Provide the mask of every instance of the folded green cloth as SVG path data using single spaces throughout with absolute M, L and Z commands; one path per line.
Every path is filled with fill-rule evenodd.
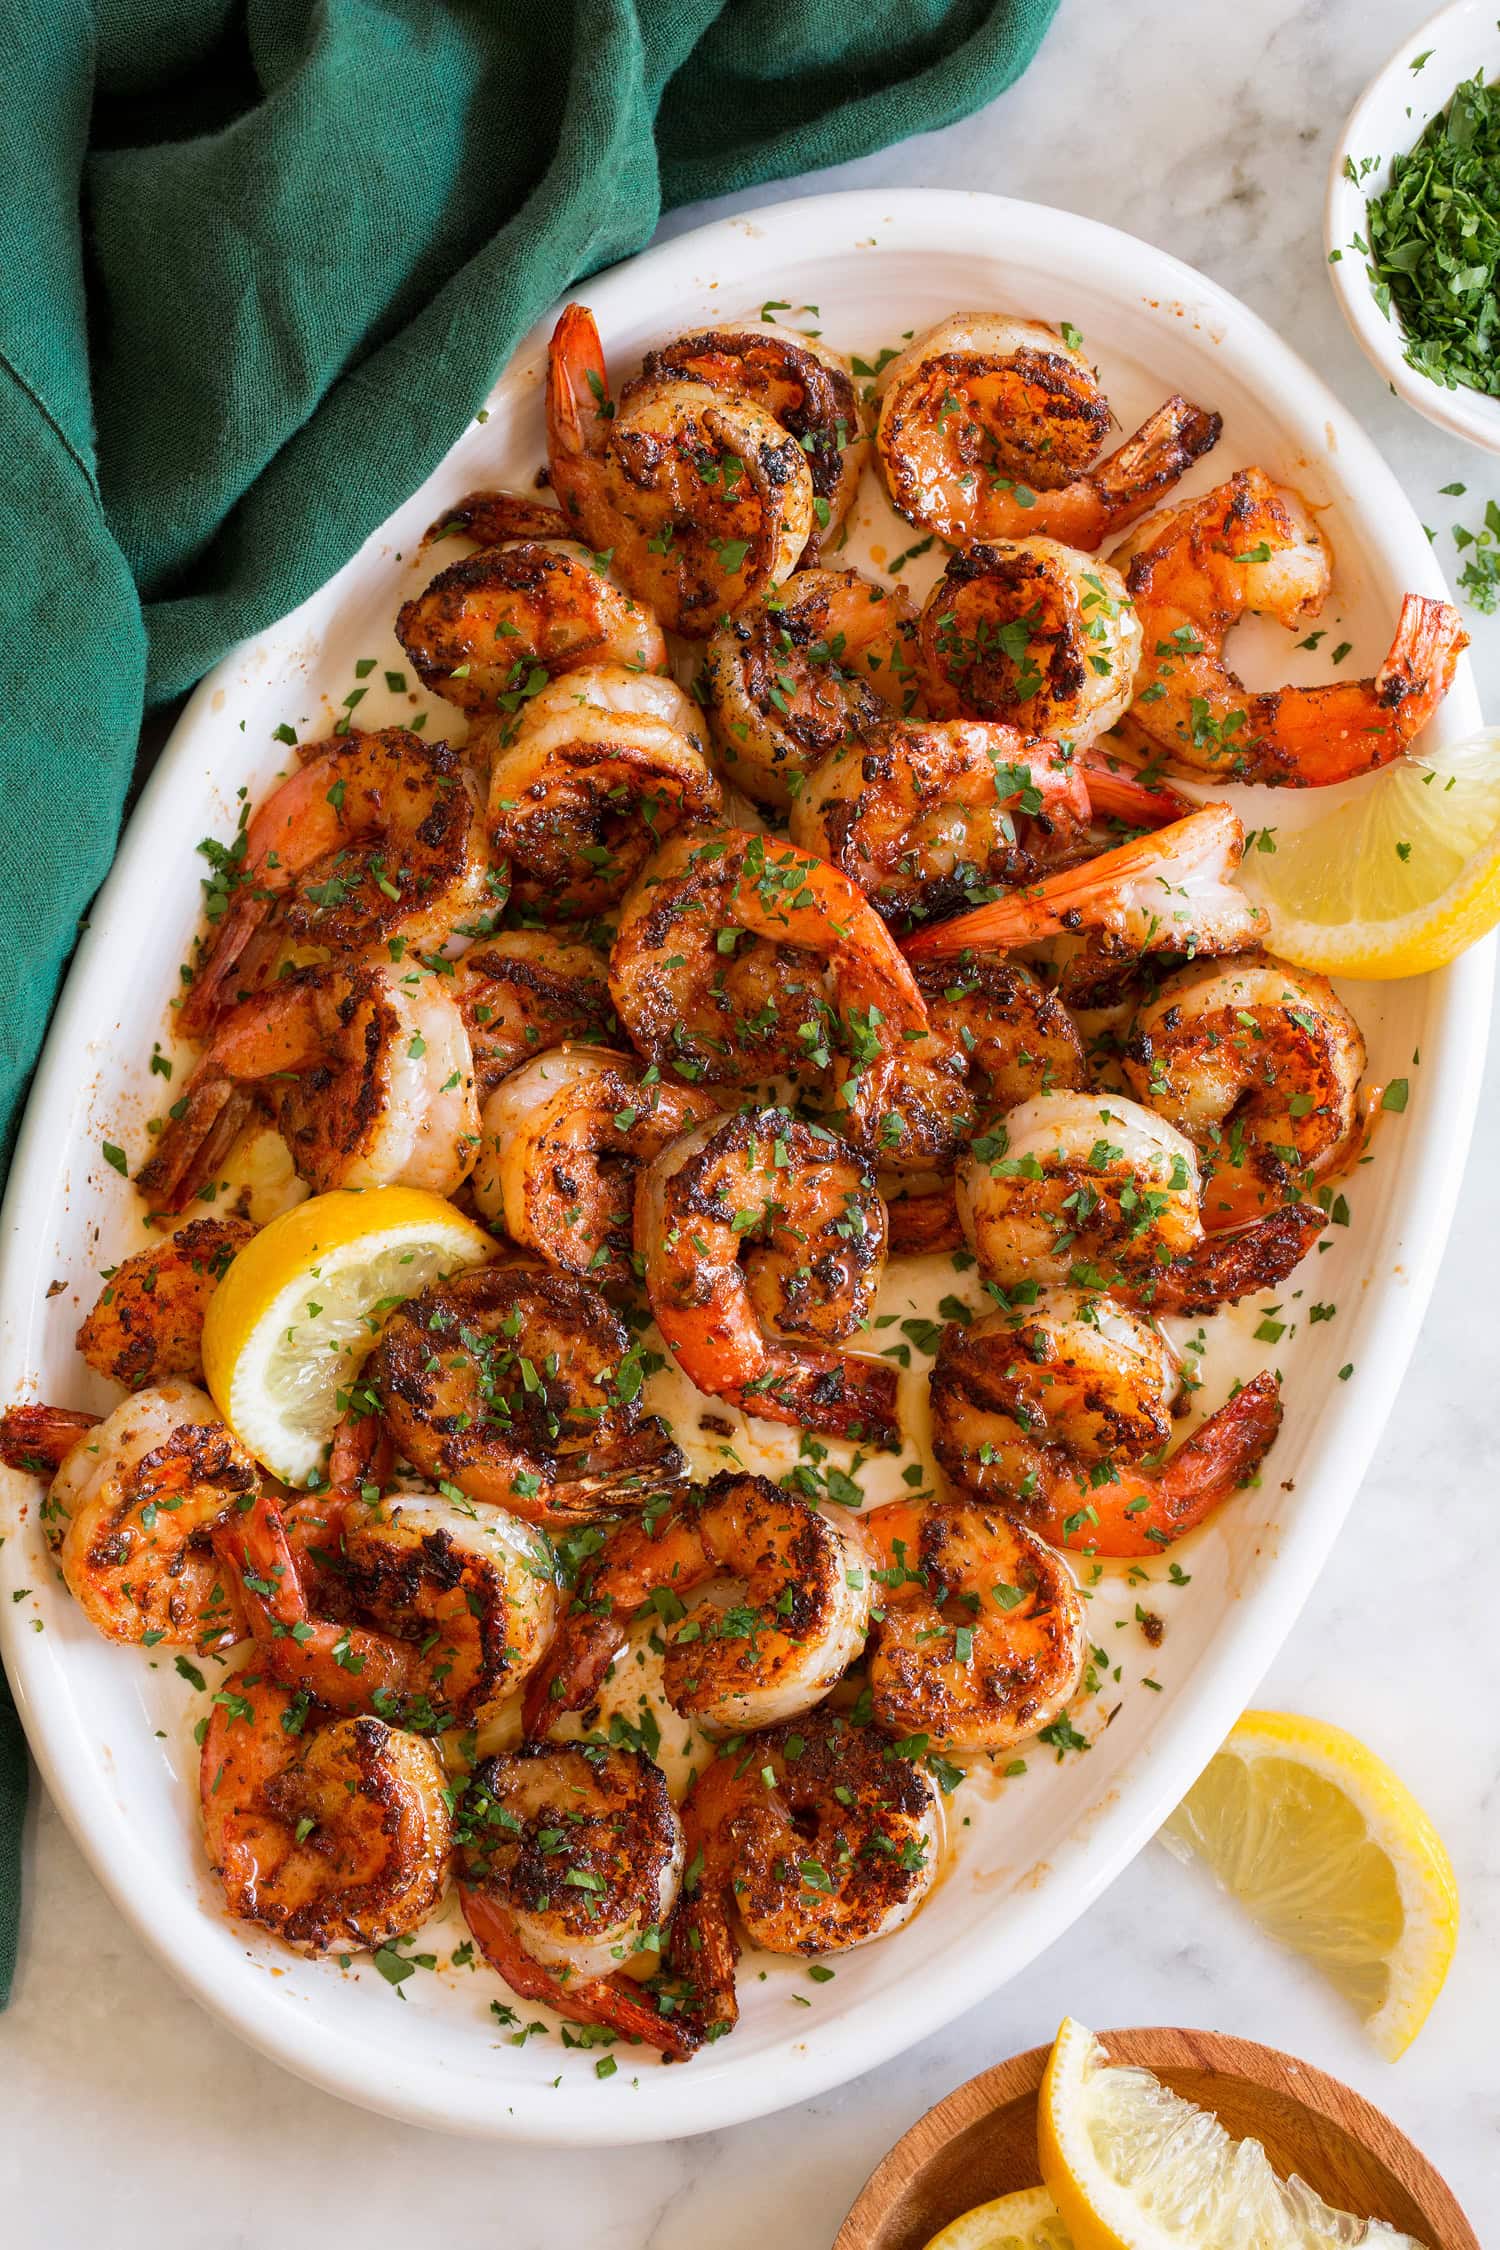
M 230 645 L 282 615 L 322 583 L 427 475 L 473 414 L 519 338 L 568 284 L 646 244 L 663 209 L 857 155 L 970 112 L 1009 85 L 1033 56 L 1056 0 L 354 0 L 25 0 L 9 28 L 0 95 L 11 219 L 0 283 L 0 570 L 9 627 L 0 647 L 0 896 L 6 898 L 11 997 L 0 1021 L 0 1134 L 8 1139 L 79 919 L 112 858 L 145 708 L 187 690 Z M 25 1755 L 12 1714 L 0 1709 L 0 2006 L 9 1990 L 18 1908 Z

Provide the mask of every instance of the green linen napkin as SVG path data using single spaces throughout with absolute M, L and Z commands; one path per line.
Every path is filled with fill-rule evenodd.
M 0 1135 L 7 1146 L 79 918 L 108 867 L 130 784 L 143 711 L 188 689 L 228 647 L 285 613 L 323 582 L 427 475 L 473 414 L 519 338 L 565 286 L 646 244 L 663 209 L 854 156 L 969 113 L 1008 86 L 1030 61 L 1059 0 L 103 0 L 24 0 L 9 30 L 0 99 L 11 221 L 0 279 L 0 573 L 9 627 L 0 646 L 0 868 L 12 991 L 0 1023 Z M 0 1708 L 0 2006 L 13 1968 L 25 1769 L 19 1726 Z

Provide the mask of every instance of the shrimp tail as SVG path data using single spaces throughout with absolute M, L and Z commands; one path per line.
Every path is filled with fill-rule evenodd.
M 150 1158 L 136 1174 L 136 1184 L 158 1209 L 173 1213 L 182 1211 L 214 1174 L 257 1107 L 254 1095 L 229 1077 L 207 1056 L 190 1081 L 180 1114 L 171 1117 Z
M 543 1660 L 527 1681 L 523 1699 L 523 1731 L 528 1740 L 544 1740 L 555 1716 L 587 1706 L 626 1640 L 626 1621 L 614 1615 L 574 1611 L 565 1620 L 552 1641 Z
M 568 303 L 558 319 L 548 349 L 545 401 L 549 456 L 555 488 L 569 515 L 580 515 L 583 495 L 574 489 L 573 470 L 601 451 L 612 411 L 603 348 L 594 316 L 586 305 Z
M 735 2027 L 739 2015 L 735 1977 L 739 1946 L 727 1907 L 724 1885 L 710 1880 L 704 1852 L 688 1828 L 689 1869 L 672 1918 L 668 1957 L 670 1971 L 682 1990 L 678 2004 L 691 2023 L 698 2044 L 722 2037 Z
M 99 1423 L 99 1415 L 38 1404 L 15 1406 L 0 1416 L 0 1459 L 9 1467 L 35 1474 L 49 1474 L 59 1467 L 82 1435 Z
M 1251 1480 L 1277 1435 L 1283 1416 L 1278 1377 L 1265 1371 L 1244 1387 L 1186 1441 L 1164 1467 L 1155 1471 L 1124 1469 L 1113 1483 L 1081 1485 L 1071 1478 L 1048 1493 L 1048 1514 L 1032 1525 L 1054 1544 L 1106 1559 L 1137 1558 L 1159 1552 L 1205 1519 L 1225 1498 Z
M 1154 1313 L 1193 1316 L 1203 1315 L 1252 1293 L 1278 1286 L 1309 1252 L 1326 1224 L 1326 1214 L 1315 1204 L 1287 1205 L 1230 1232 L 1214 1233 L 1153 1276 L 1134 1284 L 1113 1284 L 1113 1293 Z
M 934 1191 L 897 1197 L 888 1204 L 888 1247 L 893 1255 L 916 1255 L 954 1251 L 964 1244 L 952 1181 L 948 1181 Z
M 1085 926 L 1097 901 L 1105 900 L 1117 885 L 1149 878 L 1160 857 L 1160 837 L 1148 834 L 943 923 L 932 925 L 903 942 L 902 951 L 913 962 L 950 958 L 970 949 L 977 951 L 1007 950 L 1038 938 Z
M 486 547 L 527 539 L 554 539 L 567 536 L 567 525 L 558 508 L 526 495 L 503 491 L 479 490 L 466 494 L 426 528 L 420 545 L 424 549 L 451 536 L 465 536 Z
M 1378 703 L 1392 712 L 1394 726 L 1404 747 L 1450 690 L 1459 657 L 1470 642 L 1457 611 L 1445 601 L 1408 594 L 1404 598 L 1391 648 L 1374 678 Z
M 1148 780 L 1142 772 L 1110 757 L 1096 746 L 1082 754 L 1081 765 L 1092 811 L 1141 829 L 1158 829 L 1192 813 L 1193 802 L 1161 780 Z
M 395 1459 L 395 1446 L 388 1427 L 381 1414 L 350 1411 L 342 1417 L 336 1428 L 330 1450 L 328 1473 L 331 1489 L 340 1492 L 358 1492 L 362 1486 L 373 1485 L 383 1492 L 389 1483 Z
M 187 1039 L 203 1039 L 215 1026 L 230 1003 L 227 985 L 264 926 L 272 903 L 268 891 L 243 882 L 233 893 L 178 1010 L 178 1028 Z
M 896 1416 L 897 1368 L 861 1357 L 784 1346 L 772 1350 L 766 1371 L 753 1382 L 724 1393 L 749 1414 L 800 1426 L 820 1433 L 855 1439 L 882 1450 L 899 1451 L 903 1442 Z
M 1216 412 L 1207 412 L 1176 393 L 1155 410 L 1133 435 L 1089 474 L 1105 513 L 1102 537 L 1118 531 L 1139 518 L 1154 501 L 1217 443 L 1222 431 L 1222 417 Z
M 607 2027 L 628 2040 L 652 2046 L 669 2059 L 687 2059 L 702 2041 L 686 2015 L 663 2013 L 650 1993 L 634 1980 L 621 1974 L 588 1982 L 566 1983 L 523 1951 L 510 1918 L 482 1886 L 461 1882 L 458 1887 L 464 1917 L 484 1957 L 518 1998 L 548 2006 L 570 2022 Z

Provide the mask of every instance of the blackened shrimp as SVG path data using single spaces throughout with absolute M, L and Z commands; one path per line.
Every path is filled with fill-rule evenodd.
M 803 555 L 810 564 L 833 550 L 857 488 L 868 451 L 868 418 L 848 360 L 814 336 L 759 319 L 753 326 L 716 328 L 684 335 L 646 355 L 639 384 L 682 379 L 738 393 L 755 401 L 796 438 L 807 459 L 812 485 L 813 524 Z M 627 403 L 638 384 L 627 385 L 623 400 Z
M 570 2021 L 600 2025 L 678 2058 L 692 2053 L 699 2037 L 683 2013 L 622 1970 L 628 1961 L 659 1962 L 684 1866 L 683 1831 L 660 1770 L 638 1751 L 570 1745 L 531 1748 L 481 1761 L 460 1798 L 457 1823 L 460 1897 L 469 1929 L 485 1958 L 518 1997 L 548 2005 Z
M 670 1986 L 682 2011 L 708 2036 L 719 2036 L 737 2021 L 734 1972 L 738 1952 L 737 1921 L 753 1944 L 769 1952 L 806 1958 L 844 1951 L 878 1940 L 903 1926 L 923 1903 L 937 1875 L 943 1830 L 939 1791 L 925 1769 L 878 1733 L 822 1710 L 723 1751 L 697 1778 L 682 1808 L 689 1865 L 670 1941 Z
M 217 1553 L 240 1598 L 266 1670 L 283 1685 L 308 1692 L 324 1705 L 347 1714 L 367 1711 L 427 1733 L 449 1726 L 477 1726 L 534 1671 L 551 1636 L 557 1610 L 552 1558 L 540 1534 L 519 1518 L 496 1508 L 480 1518 L 430 1494 L 400 1492 L 383 1498 L 336 1490 L 298 1498 L 285 1513 L 266 1497 L 221 1524 L 214 1535 Z
M 1175 769 L 1235 781 L 1318 787 L 1350 780 L 1401 756 L 1446 695 L 1468 637 L 1451 605 L 1415 595 L 1405 596 L 1391 649 L 1376 676 L 1254 693 L 1229 668 L 1222 653 L 1225 636 L 1246 612 L 1265 614 L 1296 631 L 1319 612 L 1329 591 L 1332 565 L 1326 540 L 1298 495 L 1254 468 L 1238 471 L 1215 491 L 1151 517 L 1111 559 L 1124 574 L 1144 632 L 1145 657 L 1129 722 Z
M 1130 705 L 1141 648 L 1141 628 L 1121 577 L 1110 565 L 1043 537 L 972 546 L 953 554 L 923 607 L 920 634 L 928 707 L 934 715 L 1003 722 L 1084 748 L 1116 723 Z
M 1231 1227 L 1309 1193 L 1317 1181 L 1356 1154 L 1360 1126 L 1359 1091 L 1367 1054 L 1359 1026 L 1326 979 L 1272 959 L 1257 959 L 1228 966 L 1198 965 L 1169 978 L 1135 1016 L 1125 1057 L 1126 1076 L 1138 1097 L 1196 1143 L 1203 1180 L 1203 1218 L 1208 1229 Z
M 711 822 L 721 813 L 720 788 L 706 761 L 697 708 L 673 681 L 603 663 L 568 673 L 533 697 L 499 737 L 490 768 L 488 816 L 495 859 L 508 870 L 511 898 L 531 913 L 579 918 L 615 905 L 645 859 L 679 826 Z
M 500 1223 L 517 1244 L 613 1293 L 631 1290 L 638 1271 L 632 1250 L 635 1185 L 639 1170 L 688 1129 L 717 1113 L 720 1104 L 710 1091 L 664 1080 L 658 1070 L 623 1052 L 564 1046 L 517 1070 L 500 1082 L 481 1113 L 482 1148 L 470 1185 L 476 1204 L 487 1219 Z
M 259 1925 L 302 1954 L 380 1947 L 416 1929 L 439 1903 L 447 1886 L 452 1838 L 447 1778 L 432 1743 L 368 1715 L 329 1719 L 301 1696 L 261 1678 L 240 1675 L 216 1698 L 201 1747 L 200 1790 L 206 1852 L 233 1916 Z
M 917 933 L 903 945 L 908 958 L 924 963 L 974 952 L 1003 951 L 1063 932 L 1088 932 L 1092 965 L 1097 969 L 1131 965 L 1151 953 L 1212 956 L 1247 951 L 1267 942 L 1270 918 L 1239 889 L 1234 879 L 1244 852 L 1244 826 L 1228 804 L 1211 803 L 1174 822 L 997 901 Z
M 1089 1082 L 1082 1039 L 1067 1006 L 1021 963 L 972 957 L 952 963 L 933 963 L 918 971 L 918 980 L 935 1034 L 956 1042 L 966 1057 L 976 1131 L 981 1133 L 1000 1114 L 1043 1092 L 1080 1089 Z M 903 1191 L 888 1201 L 891 1251 L 909 1254 L 957 1249 L 962 1243 L 951 1164 L 943 1171 L 896 1178 Z
M 666 644 L 657 620 L 610 579 L 605 559 L 569 538 L 567 520 L 554 510 L 550 535 L 499 533 L 505 544 L 488 545 L 444 568 L 421 595 L 405 603 L 398 616 L 396 632 L 419 678 L 437 695 L 471 713 L 516 713 L 539 688 L 537 674 L 554 679 L 582 667 L 611 662 L 646 674 L 666 671 Z M 476 510 L 462 529 L 499 529 Z
M 247 1220 L 229 1217 L 208 1217 L 189 1222 L 169 1237 L 134 1254 L 107 1275 L 103 1290 L 77 1332 L 77 1348 L 85 1360 L 103 1376 L 135 1391 L 173 1374 L 202 1379 L 202 1325 L 209 1301 L 234 1258 L 256 1231 Z
M 470 1270 L 404 1302 L 391 1316 L 364 1370 L 402 1455 L 435 1483 L 455 1485 L 471 1498 L 539 1523 L 563 1523 L 634 1508 L 684 1478 L 683 1459 L 658 1420 L 641 1412 L 642 1358 L 600 1293 L 569 1273 L 515 1266 Z
M 883 588 L 852 570 L 807 569 L 730 614 L 715 632 L 705 651 L 703 680 L 718 759 L 727 779 L 761 805 L 783 809 L 794 802 L 819 762 L 882 718 L 912 713 L 919 699 L 917 615 L 903 587 Z
M 940 1156 L 956 1148 L 970 1121 L 962 1056 L 932 1035 L 916 983 L 880 918 L 854 885 L 826 861 L 762 835 L 730 828 L 699 837 L 677 837 L 647 864 L 624 902 L 609 972 L 616 1008 L 635 1046 L 668 1076 L 750 1088 L 782 1074 L 808 1089 L 830 1085 L 830 1107 L 843 1134 L 861 1149 L 907 1159 Z
M 543 1733 L 555 1713 L 583 1708 L 592 1700 L 637 1616 L 671 1617 L 663 1677 L 669 1701 L 708 1730 L 725 1735 L 761 1729 L 812 1711 L 859 1656 L 870 1624 L 871 1584 L 866 1548 L 803 1498 L 756 1475 L 726 1472 L 664 1513 L 617 1528 L 591 1568 L 541 1667 L 528 1686 L 525 1709 L 528 1733 Z M 704 1601 L 685 1614 L 681 1597 L 711 1582 L 724 1591 L 723 1603 Z
M 1254 1476 L 1276 1436 L 1282 1413 L 1276 1377 L 1259 1374 L 1167 1456 L 1181 1383 L 1175 1356 L 1155 1326 L 1106 1297 L 1043 1287 L 1033 1305 L 944 1330 L 931 1377 L 932 1444 L 940 1465 L 956 1491 L 1013 1513 L 1053 1545 L 1109 1558 L 1148 1556 L 1180 1537 Z
M 1068 1707 L 1080 1684 L 1087 1647 L 1084 1603 L 1066 1563 L 995 1503 L 962 1498 L 948 1501 L 898 1501 L 859 1518 L 862 1533 L 874 1542 L 883 1564 L 868 1679 L 875 1721 L 900 1739 L 922 1734 L 936 1749 L 981 1752 L 1001 1751 L 1048 1725 Z
M 490 863 L 478 786 L 465 753 L 395 726 L 370 734 L 355 732 L 298 752 L 303 763 L 260 806 L 232 855 L 229 897 L 179 1012 L 180 1027 L 188 1036 L 201 1037 L 240 993 L 258 991 L 275 968 L 282 948 L 312 946 L 345 956 L 394 941 L 411 950 L 461 949 L 497 900 L 490 886 Z
M 582 938 L 567 938 L 546 929 L 505 930 L 470 950 L 454 965 L 452 990 L 468 1030 L 478 1094 L 482 1103 L 506 1073 L 563 1043 L 589 1041 L 610 1047 L 621 1038 L 609 991 L 607 958 Z
M 828 860 L 860 888 L 884 917 L 903 922 L 943 914 L 998 885 L 1024 884 L 1081 835 L 1089 819 L 1089 799 L 1078 765 L 1058 743 L 1013 728 L 971 721 L 921 722 L 893 720 L 825 758 L 791 809 L 789 828 L 793 843 Z
M 677 1362 L 698 1388 L 756 1415 L 881 1446 L 899 1447 L 895 1367 L 839 1348 L 869 1325 L 886 1255 L 886 1216 L 867 1161 L 831 1133 L 773 1109 L 747 1112 L 699 1128 L 672 1144 L 641 1175 L 637 1185 L 636 1236 L 656 1324 Z
M 1110 423 L 1110 409 L 1095 374 L 1077 348 L 1047 326 L 997 313 L 957 313 L 908 347 L 884 372 L 876 444 L 891 499 L 904 517 L 956 545 L 1042 533 L 1089 551 L 1139 516 L 1218 440 L 1221 421 L 1174 394 L 1115 452 L 1096 460 Z
M 244 1626 L 234 1587 L 219 1566 L 210 1544 L 213 1529 L 226 1515 L 251 1506 L 260 1480 L 254 1461 L 223 1424 L 209 1395 L 177 1377 L 132 1395 L 103 1420 L 37 1405 L 14 1408 L 4 1418 L 0 1448 L 7 1463 L 52 1477 L 43 1515 L 70 1591 L 96 1629 L 110 1639 L 206 1649 L 226 1646 L 242 1637 Z
M 413 964 L 398 969 L 373 961 L 294 970 L 265 993 L 239 1002 L 221 1018 L 174 1114 L 136 1178 L 143 1192 L 165 1210 L 180 1210 L 209 1182 L 257 1104 L 269 1108 L 300 1176 L 318 1191 L 400 1183 L 447 1195 L 468 1175 L 479 1149 L 478 1112 L 471 1048 L 463 1018 L 442 977 Z
M 712 631 L 725 611 L 791 575 L 816 521 L 809 459 L 796 438 L 747 393 L 663 375 L 639 382 L 617 403 L 610 397 L 602 348 L 592 313 L 573 303 L 563 310 L 549 347 L 546 407 L 551 484 L 570 523 L 594 550 L 610 550 L 615 575 L 671 629 L 699 638 Z

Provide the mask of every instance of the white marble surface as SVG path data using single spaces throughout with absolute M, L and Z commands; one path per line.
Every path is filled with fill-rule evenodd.
M 1463 1893 L 1464 1929 L 1457 1966 L 1420 2042 L 1399 2066 L 1384 2066 L 1324 1989 L 1264 1943 L 1195 1875 L 1152 1846 L 1074 1930 L 1010 1987 L 900 2060 L 825 2098 L 752 2126 L 677 2145 L 578 2157 L 450 2142 L 356 2112 L 284 2076 L 206 2018 L 140 1950 L 45 1803 L 30 1819 L 22 1971 L 0 2040 L 0 2237 L 17 2250 L 180 2250 L 211 2238 L 221 2249 L 321 2250 L 334 2233 L 375 2250 L 421 2241 L 466 2250 L 503 2242 L 519 2250 L 683 2250 L 707 2240 L 729 2250 L 773 2237 L 788 2250 L 821 2250 L 868 2170 L 921 2109 L 986 2064 L 1048 2037 L 1065 2011 L 1098 2025 L 1169 2022 L 1208 2025 L 1289 2048 L 1350 2081 L 1393 2114 L 1450 2177 L 1483 2239 L 1500 2240 L 1500 1734 L 1488 1568 L 1500 1458 L 1491 1309 L 1500 1212 L 1493 1120 L 1500 1093 L 1498 1050 L 1475 1155 L 1429 1320 L 1366 1491 L 1259 1700 L 1348 1724 L 1415 1784 L 1450 1845 Z M 1413 0 L 1070 0 L 1022 85 L 979 118 L 781 192 L 873 184 L 981 187 L 1067 206 L 1160 242 L 1246 298 L 1320 369 L 1381 442 L 1445 554 L 1452 515 L 1477 521 L 1500 469 L 1401 409 L 1355 351 L 1327 289 L 1319 240 L 1323 176 L 1332 134 L 1365 78 L 1426 11 Z M 1487 709 L 1500 711 L 1500 621 L 1471 620 Z M 672 231 L 717 213 L 708 207 L 674 217 Z M 1470 487 L 1465 501 L 1437 497 L 1455 479 Z

